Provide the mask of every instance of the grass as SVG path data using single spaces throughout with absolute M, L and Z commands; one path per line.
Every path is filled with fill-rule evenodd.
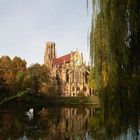
M 97 96 L 80 97 L 76 97 L 64 96 L 53 97 L 45 96 L 37 96 L 33 95 L 25 94 L 23 92 L 14 96 L 4 100 L 0 102 L 0 105 L 4 104 L 9 101 L 17 98 L 17 101 L 21 102 L 25 102 L 30 103 L 37 106 L 39 105 L 52 106 L 75 106 L 75 107 L 83 105 L 83 106 L 88 105 L 88 106 L 91 105 L 96 105 L 98 106 L 100 104 L 99 99 Z
M 56 97 L 55 102 L 57 104 L 89 104 L 98 105 L 99 103 L 99 98 L 96 96 L 82 97 L 67 97 L 59 96 L 61 97 Z

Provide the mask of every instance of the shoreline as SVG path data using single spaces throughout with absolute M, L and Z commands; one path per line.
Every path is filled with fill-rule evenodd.
M 53 97 L 43 96 L 28 96 L 28 97 L 26 96 L 22 97 L 21 101 L 31 103 L 37 105 L 53 106 L 100 106 L 100 104 L 99 97 L 95 95 L 95 96 L 82 97 L 78 97 L 64 96 Z
M 95 106 L 99 107 L 100 105 L 99 97 L 97 95 L 85 97 L 81 97 L 67 96 L 62 96 L 52 97 L 44 95 L 44 96 L 29 95 L 25 95 L 21 97 L 12 98 L 14 99 L 8 101 L 8 100 L 2 104 L 0 106 L 5 106 L 7 104 L 16 103 L 20 103 L 18 104 L 22 103 L 26 105 L 40 106 L 56 107 L 59 106 L 59 107 L 63 106 L 70 107 L 87 106 Z

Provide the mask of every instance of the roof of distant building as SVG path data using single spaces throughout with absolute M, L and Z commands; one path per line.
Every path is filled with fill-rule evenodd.
M 65 61 L 65 63 L 70 62 L 71 56 L 72 55 L 73 55 L 77 52 L 72 52 L 70 53 L 65 55 L 54 59 L 52 60 L 54 65 L 62 65 Z

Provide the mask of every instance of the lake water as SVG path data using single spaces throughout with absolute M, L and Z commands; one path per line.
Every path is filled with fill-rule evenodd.
M 116 131 L 120 129 L 118 129 L 113 126 L 118 127 L 118 125 L 116 125 L 112 126 L 112 133 L 111 130 L 109 136 L 106 131 L 100 114 L 100 110 L 94 107 L 79 107 L 75 108 L 65 107 L 38 107 L 20 104 L 12 105 L 14 104 L 6 106 L 0 109 L 0 140 L 111 140 L 109 139 L 116 140 L 126 140 L 139 139 L 139 136 L 135 137 L 134 134 L 135 131 L 130 127 L 126 128 L 127 130 L 122 131 L 122 127 L 120 128 L 121 132 Z

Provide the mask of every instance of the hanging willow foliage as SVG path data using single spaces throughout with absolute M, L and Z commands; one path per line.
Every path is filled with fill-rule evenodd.
M 140 43 L 139 37 L 140 21 L 140 5 L 138 0 L 103 0 L 94 0 L 92 1 L 93 7 L 93 11 L 91 27 L 90 38 L 90 54 L 91 62 L 94 66 L 96 75 L 96 79 L 99 89 L 106 87 L 113 79 L 119 80 L 119 77 L 125 76 L 129 75 L 128 79 L 130 79 L 134 74 L 138 76 L 140 69 L 139 71 L 140 65 L 140 47 L 138 47 Z M 87 6 L 88 4 L 88 0 L 87 1 Z
M 139 101 L 140 97 L 140 1 L 138 0 L 92 0 L 93 7 L 93 11 L 90 36 L 90 56 L 93 67 L 93 71 L 91 75 L 90 80 L 93 78 L 96 83 L 96 86 L 94 82 L 94 87 L 96 87 L 101 95 L 101 99 L 104 110 L 104 118 L 107 116 L 111 116 L 123 124 L 123 123 L 127 124 L 128 122 L 132 125 L 136 127 L 136 131 L 138 128 L 138 117 L 140 114 L 140 105 Z M 107 130 L 112 126 L 113 126 L 110 122 L 110 120 L 106 118 L 105 121 L 105 127 Z M 117 119 L 116 118 L 116 111 L 118 115 L 119 114 Z M 131 118 L 131 120 L 128 119 Z

